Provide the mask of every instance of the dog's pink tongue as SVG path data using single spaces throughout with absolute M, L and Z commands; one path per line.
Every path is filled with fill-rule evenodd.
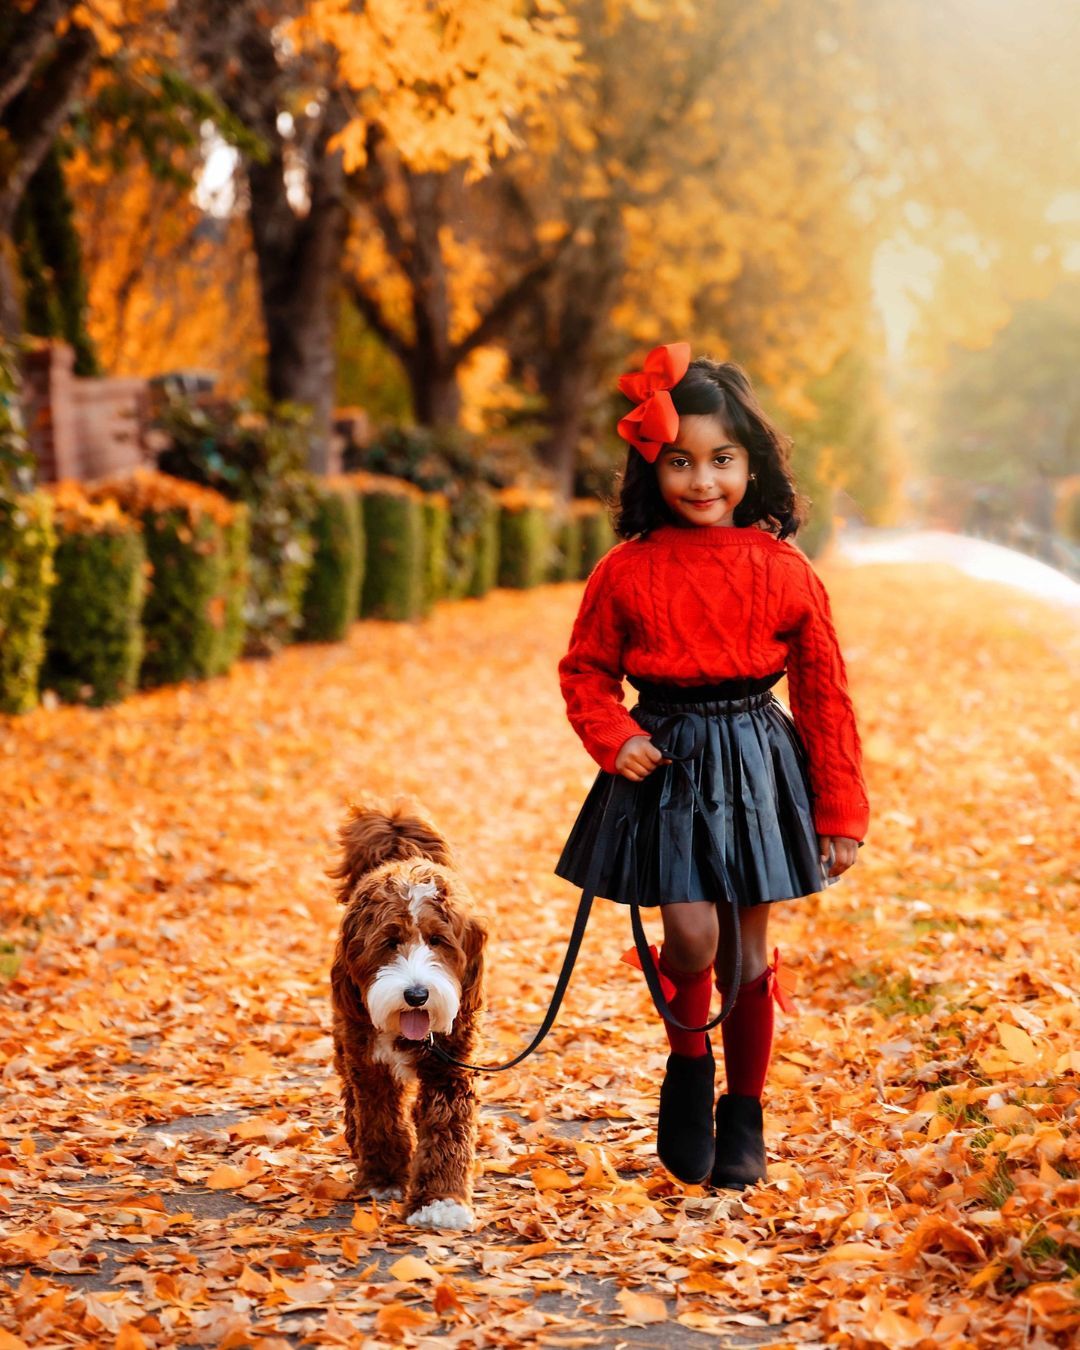
M 428 1034 L 430 1019 L 428 1011 L 423 1009 L 402 1011 L 400 1015 L 399 1024 L 401 1035 L 410 1040 L 423 1040 Z

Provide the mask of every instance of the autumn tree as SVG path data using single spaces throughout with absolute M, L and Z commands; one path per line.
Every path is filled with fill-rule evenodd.
M 181 0 L 180 9 L 192 55 L 231 112 L 262 139 L 263 152 L 242 156 L 268 348 L 268 383 L 271 396 L 310 404 L 316 413 L 312 467 L 324 467 L 334 378 L 336 315 L 347 242 L 355 215 L 379 229 L 394 259 L 409 270 L 413 284 L 412 331 L 398 333 L 397 349 L 411 372 L 419 406 L 435 419 L 455 416 L 453 393 L 442 396 L 440 373 L 450 358 L 445 273 L 436 265 L 440 176 L 459 163 L 480 170 L 514 141 L 508 117 L 552 92 L 571 54 L 555 4 L 545 6 L 549 16 L 521 17 L 496 0 L 454 0 L 435 11 L 422 0 L 355 8 L 338 0 L 315 0 L 311 4 Z M 390 181 L 390 158 L 404 171 Z M 367 317 L 377 324 L 381 315 L 372 302 Z M 362 303 L 363 291 L 357 284 L 351 292 Z M 388 322 L 382 336 L 393 342 Z
M 511 256 L 511 267 L 543 238 L 568 240 L 555 275 L 515 326 L 510 340 L 517 372 L 544 393 L 549 410 L 549 432 L 541 453 L 565 492 L 571 489 L 575 456 L 596 412 L 609 424 L 611 377 L 633 351 L 680 334 L 692 335 L 697 350 L 738 358 L 797 406 L 802 381 L 825 370 L 850 341 L 857 322 L 858 225 L 844 206 L 846 70 L 822 74 L 807 34 L 831 6 L 818 6 L 812 22 L 794 2 L 758 8 L 691 0 L 667 8 L 661 26 L 651 5 L 578 0 L 573 9 L 584 44 L 584 72 L 530 133 L 526 147 L 482 185 L 484 227 L 491 247 Z

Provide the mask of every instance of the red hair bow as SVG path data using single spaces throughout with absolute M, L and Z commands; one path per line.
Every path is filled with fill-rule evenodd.
M 690 360 L 690 345 L 686 341 L 654 347 L 646 357 L 643 370 L 622 375 L 618 381 L 618 389 L 639 405 L 618 422 L 618 433 L 639 451 L 648 462 L 654 462 L 664 444 L 671 443 L 678 434 L 679 418 L 668 391 L 678 383 L 686 373 Z

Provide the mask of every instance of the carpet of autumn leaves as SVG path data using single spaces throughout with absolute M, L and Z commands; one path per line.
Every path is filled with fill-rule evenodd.
M 555 674 L 582 591 L 575 583 L 442 605 L 420 625 L 362 622 L 341 646 L 295 648 L 207 683 L 142 694 L 109 711 L 51 707 L 0 724 L 0 901 L 9 977 L 0 994 L 0 1350 L 25 1345 L 147 1346 L 744 1344 L 890 1347 L 1071 1346 L 1080 1334 L 1080 1185 L 1077 908 L 1080 627 L 1053 606 L 941 566 L 823 564 L 862 730 L 873 820 L 858 862 L 830 891 L 775 907 L 770 934 L 797 977 L 795 1014 L 781 1014 L 765 1101 L 770 1181 L 741 1195 L 673 1183 L 654 1157 L 656 1090 L 668 1046 L 639 974 L 617 960 L 630 943 L 627 911 L 599 900 L 562 1016 L 540 1052 L 512 1072 L 481 1080 L 475 1233 L 417 1233 L 391 1205 L 352 1197 L 330 1054 L 327 972 L 337 917 L 324 871 L 349 797 L 412 795 L 445 831 L 490 928 L 485 1059 L 504 1060 L 523 1045 L 546 1009 L 579 895 L 550 871 L 596 769 L 566 721 Z

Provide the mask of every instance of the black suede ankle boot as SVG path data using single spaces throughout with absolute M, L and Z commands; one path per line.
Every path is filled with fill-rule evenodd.
M 714 1187 L 741 1190 L 747 1186 L 767 1179 L 761 1102 L 759 1098 L 736 1094 L 721 1094 L 716 1103 L 715 1155 L 710 1182 Z
M 713 1125 L 713 1103 L 715 1064 L 709 1041 L 706 1036 L 706 1053 L 698 1058 L 672 1053 L 668 1057 L 665 1076 L 660 1092 L 657 1134 L 657 1153 L 665 1168 L 679 1180 L 687 1184 L 702 1184 L 708 1179 L 714 1156 Z

